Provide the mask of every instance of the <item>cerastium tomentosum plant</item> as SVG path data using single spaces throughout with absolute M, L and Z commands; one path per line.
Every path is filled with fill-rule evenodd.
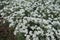
M 9 3 L 11 4 L 4 6 L 4 8 L 0 10 L 1 15 L 10 22 L 12 23 L 8 26 L 11 27 L 13 27 L 11 26 L 16 27 L 14 32 L 15 36 L 17 32 L 18 34 L 19 32 L 23 34 L 24 37 L 25 35 L 25 39 L 28 40 L 59 40 L 60 38 L 60 0 L 20 0 L 16 1 L 18 0 L 14 0 L 11 2 Z M 4 3 L 4 2 L 3 1 L 3 3 Z M 6 2 L 5 1 L 5 3 L 6 3 Z M 7 1 L 7 3 L 8 3 L 8 2 Z

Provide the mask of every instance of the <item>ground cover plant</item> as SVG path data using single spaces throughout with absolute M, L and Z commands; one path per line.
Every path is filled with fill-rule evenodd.
M 0 3 L 1 3 L 0 6 L 0 16 L 1 14 L 3 18 L 7 20 L 8 20 L 9 24 L 9 28 L 10 27 L 14 28 L 14 35 L 16 35 L 17 40 L 60 40 L 60 0 L 1 0 Z

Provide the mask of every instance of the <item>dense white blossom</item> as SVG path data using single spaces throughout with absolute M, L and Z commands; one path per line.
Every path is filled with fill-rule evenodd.
M 0 10 L 1 15 L 3 16 L 5 19 L 7 19 L 10 23 L 9 27 L 14 27 L 16 25 L 16 29 L 15 30 L 14 33 L 16 35 L 17 32 L 24 33 L 25 37 L 26 37 L 26 40 L 50 40 L 51 39 L 51 40 L 58 40 L 59 39 L 60 40 L 60 0 L 14 0 L 12 2 L 11 1 L 9 5 L 5 6 L 3 9 Z M 8 4 L 9 2 L 4 1 L 4 2 L 1 2 L 6 4 Z M 47 38 L 44 38 L 44 36 Z M 57 38 L 55 38 L 55 35 Z M 32 38 L 30 38 L 32 36 Z M 52 37 L 50 38 L 50 37 Z M 39 39 L 39 38 L 41 38 Z M 17 25 L 16 24 L 17 24 Z M 58 39 L 57 38 L 58 38 Z

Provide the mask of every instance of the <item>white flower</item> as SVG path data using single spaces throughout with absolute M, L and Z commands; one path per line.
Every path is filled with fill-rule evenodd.
M 27 22 L 28 21 L 23 19 L 23 23 L 26 24 Z
M 14 22 L 13 22 L 8 26 L 10 27 L 14 26 Z
M 29 33 L 31 35 L 33 35 L 31 30 Z
M 20 9 L 20 13 L 22 13 L 26 11 L 24 9 Z
M 48 33 L 46 33 L 46 36 L 50 36 L 50 34 Z
M 40 30 L 42 28 L 38 27 L 37 26 L 37 30 Z
M 38 35 L 42 32 L 40 31 L 38 31 L 37 34 Z
M 31 26 L 31 29 L 34 30 L 36 28 L 33 26 Z
M 36 36 L 36 34 L 33 34 L 33 38 L 37 37 Z
M 43 23 L 46 24 L 48 24 L 48 22 L 44 19 L 43 18 Z
M 48 25 L 45 27 L 51 29 L 52 27 L 52 25 Z
M 46 37 L 46 40 L 50 40 L 50 38 L 48 37 Z
M 26 28 L 24 31 L 27 35 L 28 31 Z
M 58 21 L 54 21 L 53 20 L 52 25 L 56 26 L 56 25 L 60 26 L 60 22 Z
M 27 35 L 26 38 L 26 40 L 30 40 L 30 35 Z
M 4 16 L 6 14 L 2 13 L 0 14 Z

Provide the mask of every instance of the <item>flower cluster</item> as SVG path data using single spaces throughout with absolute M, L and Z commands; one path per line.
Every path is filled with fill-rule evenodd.
M 0 10 L 1 15 L 10 22 L 12 23 L 8 26 L 11 27 L 13 27 L 11 26 L 16 27 L 14 34 L 16 35 L 17 31 L 18 32 L 24 33 L 24 35 L 26 38 L 26 40 L 59 40 L 60 38 L 60 0 L 28 0 L 30 1 L 26 0 L 17 0 L 19 1 L 15 0 L 11 2 L 10 1 L 9 5 L 5 6 L 2 10 Z M 3 3 L 5 3 L 4 1 Z M 8 3 L 8 2 L 7 1 L 7 3 Z

